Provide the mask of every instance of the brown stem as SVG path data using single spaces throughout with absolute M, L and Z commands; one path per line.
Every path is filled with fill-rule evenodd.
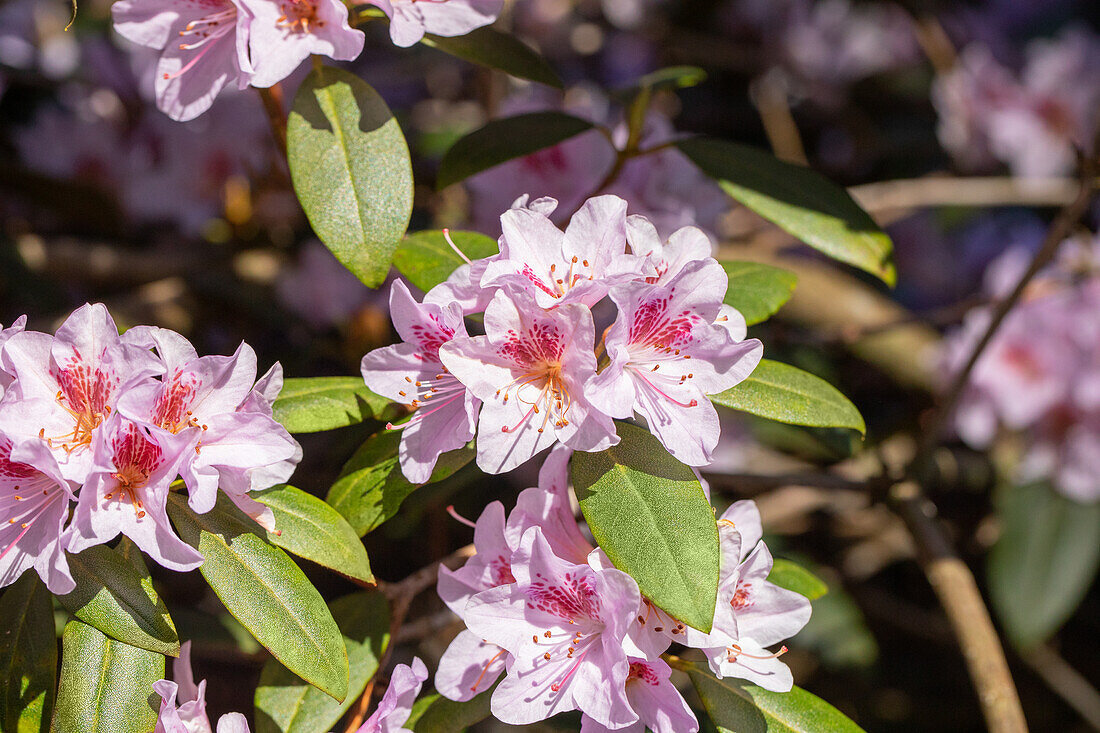
M 278 83 L 269 88 L 259 88 L 258 90 L 274 136 L 280 151 L 285 159 L 287 152 L 287 122 L 283 110 L 283 97 L 281 85 Z
M 1039 644 L 1020 653 L 1024 662 L 1045 682 L 1049 689 L 1059 696 L 1071 707 L 1095 730 L 1100 731 L 1100 692 L 1079 672 L 1075 669 L 1053 649 L 1045 644 Z
M 957 638 L 989 730 L 995 733 L 1015 733 L 1028 731 L 1018 695 L 999 640 L 974 578 L 968 567 L 955 554 L 936 518 L 936 508 L 923 494 L 915 482 L 905 481 L 892 486 L 889 496 L 890 504 L 907 526 L 917 545 L 919 561 L 951 624 Z
M 390 642 L 387 646 L 379 662 L 375 676 L 371 680 L 353 707 L 353 712 L 344 733 L 352 733 L 358 729 L 367 715 L 370 705 L 370 701 L 377 677 L 387 666 L 412 600 L 420 593 L 434 585 L 438 578 L 438 570 L 441 565 L 451 566 L 475 554 L 474 545 L 470 544 L 458 549 L 440 561 L 431 563 L 397 583 L 378 582 L 378 588 L 391 602 Z

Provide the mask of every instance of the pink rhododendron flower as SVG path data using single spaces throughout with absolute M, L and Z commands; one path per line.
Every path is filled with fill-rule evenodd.
M 590 307 L 604 297 L 611 285 L 629 280 L 642 273 L 643 262 L 625 253 L 625 234 L 626 202 L 614 196 L 600 196 L 588 200 L 573 216 L 564 234 L 539 210 L 523 207 L 511 208 L 501 216 L 502 230 L 500 257 L 489 263 L 481 280 L 482 287 L 510 284 L 530 293 L 539 307 L 548 308 L 569 303 L 580 303 Z
M 964 48 L 955 67 L 936 81 L 932 96 L 940 116 L 939 137 L 945 148 L 967 168 L 988 168 L 995 159 L 1006 163 L 1015 175 L 1023 177 L 1058 176 L 1072 171 L 1076 161 L 1075 148 L 1090 150 L 1100 96 L 1100 38 L 1084 28 L 1070 28 L 1055 39 L 1039 39 L 1027 45 L 1027 59 L 1019 73 L 1000 65 L 986 46 L 974 43 Z
M 492 714 L 504 722 L 523 726 L 565 711 L 578 709 L 608 728 L 621 728 L 639 719 L 631 707 L 625 691 L 630 665 L 622 644 L 628 625 L 641 599 L 635 582 L 626 574 L 614 569 L 598 570 L 556 558 L 537 526 L 526 530 L 510 566 L 517 583 L 484 591 L 471 598 L 465 612 L 470 631 L 508 651 L 514 659 L 507 676 L 497 687 L 492 696 Z
M 655 272 L 644 279 L 649 284 L 668 285 L 688 265 L 693 262 L 711 259 L 713 247 L 710 238 L 701 230 L 696 227 L 684 227 L 677 230 L 670 235 L 667 242 L 663 243 L 656 228 L 647 218 L 637 215 L 627 216 L 626 227 L 626 236 L 630 249 L 635 255 L 647 258 Z
M 394 44 L 401 47 L 409 47 L 420 41 L 426 33 L 447 37 L 462 36 L 477 28 L 493 23 L 503 8 L 504 0 L 359 0 L 377 6 L 390 18 L 390 35 Z
M 230 491 L 229 475 L 273 465 L 292 458 L 298 449 L 296 443 L 272 417 L 262 411 L 243 411 L 238 408 L 250 395 L 256 375 L 256 354 L 243 342 L 233 356 L 199 356 L 190 343 L 178 333 L 161 328 L 137 328 L 127 333 L 134 343 L 142 339 L 146 346 L 155 347 L 168 369 L 160 382 L 151 381 L 134 387 L 119 400 L 119 411 L 131 420 L 189 438 L 190 449 L 185 451 L 179 470 L 190 492 L 189 506 L 197 512 L 204 513 L 213 508 L 220 483 L 232 495 L 270 486 L 249 486 L 242 491 Z
M 252 70 L 248 54 L 248 38 L 251 15 L 239 0 L 119 0 L 112 7 L 115 31 L 132 42 L 162 51 L 156 70 L 155 87 L 158 108 L 178 122 L 193 119 L 207 110 L 220 90 L 228 83 L 235 82 L 242 88 L 247 85 Z
M 112 415 L 118 396 L 140 382 L 163 372 L 164 367 L 150 351 L 119 337 L 115 323 L 102 304 L 83 306 L 74 311 L 58 329 L 54 337 L 39 332 L 23 332 L 12 335 L 4 345 L 0 357 L 5 371 L 14 378 L 0 407 L 0 431 L 16 443 L 39 438 L 45 440 L 55 457 L 64 477 L 78 483 L 84 483 L 93 462 L 91 446 L 102 425 Z
M 613 729 L 630 733 L 644 733 L 647 729 L 655 733 L 694 733 L 699 730 L 698 721 L 682 696 L 669 679 L 671 668 L 660 658 L 650 661 L 632 657 L 625 689 L 628 702 L 640 719 L 629 726 Z M 581 733 L 606 733 L 612 729 L 598 723 L 589 716 L 582 716 Z
M 324 55 L 336 60 L 353 61 L 362 51 L 365 40 L 363 32 L 349 26 L 347 6 L 338 0 L 237 0 L 252 15 L 248 43 L 250 57 L 254 70 L 248 82 L 253 86 L 264 88 L 269 87 L 289 76 L 311 54 Z
M 43 442 L 36 440 L 27 441 L 14 449 L 10 440 L 0 437 L 0 588 L 12 583 L 32 566 L 51 592 L 60 595 L 72 591 L 75 586 L 64 551 L 69 536 L 64 526 L 68 518 L 70 502 L 74 497 L 72 485 L 62 477 L 54 457 Z
M 586 381 L 595 374 L 596 361 L 593 349 L 594 327 L 590 310 L 574 302 L 545 312 L 526 291 L 498 291 L 485 312 L 486 336 L 456 338 L 439 349 L 442 362 L 483 404 L 478 424 L 477 463 L 484 470 L 494 473 L 507 472 L 559 441 L 577 450 L 600 451 L 618 442 L 611 419 L 591 406 L 585 392 Z
M 361 368 L 365 382 L 373 392 L 410 406 L 417 411 L 405 425 L 387 427 L 403 429 L 399 452 L 399 458 L 403 473 L 411 483 L 428 482 L 440 454 L 462 447 L 474 436 L 479 400 L 442 362 L 441 347 L 467 335 L 461 308 L 454 304 L 442 306 L 431 303 L 417 303 L 403 282 L 396 280 L 391 287 L 390 312 L 403 343 L 374 350 L 362 358 Z
M 117 413 L 110 417 L 94 440 L 95 463 L 79 495 L 72 525 L 73 534 L 69 543 L 69 550 L 76 553 L 88 547 L 110 541 L 120 533 L 125 534 L 144 552 L 164 567 L 182 571 L 196 569 L 203 561 L 203 556 L 176 536 L 167 517 L 166 506 L 170 483 L 176 476 L 185 451 L 192 450 L 190 438 L 156 428 L 149 428 L 127 420 Z
M 153 684 L 153 688 L 162 700 L 154 733 L 211 733 L 212 729 L 206 710 L 205 695 L 206 679 L 195 685 L 190 658 L 191 641 L 186 641 L 180 645 L 179 657 L 173 660 L 173 674 L 175 681 L 161 680 Z M 233 712 L 224 715 L 218 720 L 216 733 L 249 733 L 248 721 L 242 714 Z
M 413 705 L 423 683 L 428 677 L 427 669 L 422 660 L 414 657 L 411 667 L 403 664 L 396 665 L 391 675 L 389 685 L 375 712 L 366 720 L 356 733 L 396 733 L 409 730 L 403 727 L 409 716 Z
M 721 310 L 727 282 L 723 268 L 712 259 L 690 262 L 667 286 L 632 283 L 611 289 L 611 296 L 619 308 L 619 316 L 604 337 L 611 363 L 590 383 L 591 400 L 598 408 L 615 417 L 629 417 L 636 411 L 646 417 L 650 429 L 676 459 L 693 466 L 708 465 L 721 432 L 717 414 L 706 395 L 722 392 L 746 378 L 759 362 L 763 347 L 756 339 L 744 341 L 744 322 L 736 312 Z M 725 326 L 714 324 L 720 317 L 735 323 Z

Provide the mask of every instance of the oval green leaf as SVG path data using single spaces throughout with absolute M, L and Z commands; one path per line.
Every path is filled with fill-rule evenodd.
M 156 724 L 160 699 L 151 686 L 165 677 L 165 657 L 158 653 L 128 645 L 108 637 L 96 629 L 80 621 L 72 621 L 65 628 L 63 636 L 62 668 L 52 731 L 56 733 L 149 733 Z
M 340 632 L 321 596 L 294 562 L 280 549 L 274 547 L 252 531 L 258 526 L 239 511 L 221 493 L 216 507 L 206 514 L 193 514 L 182 495 L 174 491 L 169 495 L 168 512 L 182 539 L 197 549 L 206 558 L 199 570 L 230 613 L 285 666 L 337 700 L 344 700 L 348 687 L 348 660 Z
M 0 730 L 18 733 L 47 733 L 54 705 L 57 661 L 57 648 L 50 594 L 34 571 L 27 571 L 0 595 Z
M 724 140 L 699 137 L 678 141 L 676 146 L 705 173 L 716 180 L 730 196 L 774 224 L 828 256 L 864 270 L 893 286 L 896 280 L 892 243 L 889 237 L 855 201 L 846 190 L 810 168 L 782 161 L 767 152 Z
M 443 156 L 437 178 L 437 188 L 442 189 L 478 173 L 510 160 L 528 155 L 557 144 L 593 128 L 592 122 L 561 112 L 546 111 L 523 114 L 495 120 L 459 139 Z
M 409 150 L 399 125 L 382 98 L 366 82 L 346 71 L 330 67 L 314 69 L 300 85 L 287 121 L 287 157 L 294 189 L 315 233 L 344 265 L 371 288 L 381 285 L 389 271 L 393 250 L 407 229 L 413 205 L 413 179 Z
M 405 479 L 398 462 L 399 431 L 388 430 L 370 437 L 345 464 L 338 479 L 329 490 L 326 500 L 344 517 L 359 536 L 365 535 L 395 515 L 403 502 L 417 487 Z M 438 482 L 448 477 L 471 461 L 476 453 L 471 444 L 462 448 L 441 454 L 429 483 Z
M 790 560 L 776 558 L 767 580 L 776 585 L 804 596 L 813 601 L 825 595 L 828 591 L 827 584 L 808 570 Z
M 441 230 L 428 230 L 408 234 L 396 250 L 394 256 L 394 266 L 411 284 L 425 292 L 443 282 L 459 267 L 465 263 L 446 242 Z M 471 260 L 481 259 L 499 253 L 497 241 L 478 232 L 452 231 L 448 233 L 456 246 Z
M 1071 501 L 1044 484 L 1004 488 L 997 503 L 997 511 L 1003 529 L 990 554 L 988 568 L 991 601 L 1011 641 L 1021 650 L 1046 640 L 1072 615 L 1090 588 L 1100 566 L 1100 503 L 1082 504 Z
M 744 261 L 724 261 L 720 263 L 725 270 L 728 278 L 728 286 L 724 302 L 739 311 L 744 317 L 749 326 L 764 321 L 779 310 L 790 298 L 797 283 L 797 276 L 788 270 L 760 263 Z
M 396 418 L 404 411 L 401 406 L 370 391 L 361 377 L 339 376 L 335 377 L 289 378 L 285 380 L 282 390 L 273 405 L 274 418 L 292 433 L 307 433 L 325 431 L 360 423 L 372 419 L 384 421 Z
M 682 661 L 673 665 L 688 673 L 707 713 L 719 731 L 734 733 L 820 733 L 825 730 L 831 733 L 861 733 L 863 729 L 833 706 L 814 695 L 796 686 L 791 691 L 784 693 L 771 692 L 742 680 L 728 677 L 720 680 L 715 677 L 706 666 Z
M 295 487 L 283 484 L 266 490 L 252 493 L 251 497 L 272 509 L 278 534 L 266 532 L 267 541 L 294 554 L 362 583 L 372 584 L 376 581 L 371 570 L 366 550 L 359 537 L 339 512 L 322 500 Z
M 673 617 L 703 632 L 710 632 L 716 602 L 719 573 L 719 539 L 713 510 L 693 470 L 673 458 L 655 437 L 641 427 L 618 422 L 619 445 L 597 453 L 576 452 L 571 460 L 571 473 L 580 507 L 595 539 L 617 568 L 629 574 L 637 581 L 642 594 Z
M 76 586 L 73 591 L 58 598 L 61 604 L 79 619 L 118 641 L 169 656 L 178 656 L 180 645 L 176 629 L 167 608 L 154 589 L 152 579 L 140 558 L 128 558 L 105 545 L 99 545 L 67 558 Z
M 332 615 L 340 629 L 347 652 L 350 672 L 348 694 L 343 702 L 338 702 L 302 680 L 274 659 L 264 665 L 255 697 L 257 733 L 322 733 L 331 730 L 362 692 L 377 670 L 382 655 L 389 642 L 390 615 L 388 603 L 380 592 L 358 593 L 338 599 L 330 605 Z
M 719 405 L 784 423 L 814 427 L 851 428 L 865 434 L 865 423 L 857 408 L 840 392 L 827 382 L 807 372 L 779 362 L 763 359 L 749 377 L 729 390 L 710 396 L 711 401 Z
M 564 86 L 558 75 L 542 56 L 514 36 L 485 25 L 461 36 L 447 37 L 426 34 L 421 42 L 451 55 L 473 63 L 502 71 L 512 76 L 540 83 L 560 89 Z

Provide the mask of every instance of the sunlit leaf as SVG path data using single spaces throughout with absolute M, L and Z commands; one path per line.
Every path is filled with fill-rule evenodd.
M 399 125 L 382 98 L 365 81 L 345 70 L 323 67 L 312 70 L 298 89 L 287 123 L 287 156 L 294 189 L 316 235 L 350 271 L 372 288 L 382 284 L 389 271 L 393 251 L 408 227 L 413 205 L 413 179 L 409 150 Z
M 16 733 L 45 733 L 49 730 L 54 704 L 57 667 L 57 649 L 52 606 L 50 594 L 35 572 L 27 570 L 16 582 L 6 588 L 0 596 L 0 730 Z
M 285 380 L 283 388 L 273 405 L 274 416 L 290 433 L 305 433 L 325 431 L 360 423 L 368 419 L 389 420 L 399 416 L 403 411 L 402 407 L 370 391 L 361 377 L 333 377 L 289 378 Z
M 618 423 L 619 444 L 601 452 L 575 452 L 571 460 L 571 473 L 579 504 L 593 536 L 617 568 L 630 574 L 637 582 L 642 593 L 664 611 L 688 625 L 709 633 L 716 603 L 719 572 L 719 539 L 713 510 L 693 469 L 674 459 L 654 436 L 638 426 Z
M 443 282 L 459 267 L 466 263 L 446 242 L 441 230 L 428 230 L 408 234 L 394 253 L 394 266 L 414 286 L 425 292 Z M 458 248 L 472 261 L 499 253 L 496 241 L 478 232 L 452 231 L 448 234 Z

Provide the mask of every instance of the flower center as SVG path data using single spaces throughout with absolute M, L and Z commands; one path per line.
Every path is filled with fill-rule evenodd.
M 146 515 L 139 493 L 146 485 L 151 475 L 161 464 L 163 455 L 160 447 L 145 438 L 136 427 L 130 425 L 112 442 L 116 472 L 112 474 L 117 483 L 118 501 L 129 500 L 139 520 Z M 115 497 L 112 491 L 103 498 L 110 500 Z
M 108 403 L 114 387 L 113 381 L 100 369 L 92 370 L 87 365 L 74 361 L 66 368 L 60 369 L 54 374 L 60 388 L 54 399 L 73 418 L 73 431 L 64 435 L 47 437 L 41 429 L 39 435 L 52 448 L 61 446 L 68 454 L 91 444 L 94 432 L 110 414 L 111 409 Z
M 653 686 L 659 685 L 659 680 L 656 675 L 651 666 L 643 662 L 631 662 L 627 681 L 628 685 L 632 680 L 639 680 Z
M 326 24 L 324 20 L 319 17 L 317 4 L 312 0 L 285 0 L 279 4 L 283 14 L 275 22 L 291 31 L 302 33 L 308 33 L 312 32 L 311 28 L 323 28 Z
M 572 256 L 567 268 L 558 269 L 558 264 L 551 264 L 549 270 L 549 277 L 544 279 L 537 274 L 529 264 L 524 264 L 522 274 L 536 287 L 555 298 L 561 298 L 579 282 L 591 280 L 594 278 L 594 271 L 587 259 L 581 260 L 576 256 Z
M 175 434 L 188 427 L 200 427 L 190 408 L 194 401 L 201 382 L 194 374 L 178 372 L 164 385 L 153 407 L 154 423 Z

